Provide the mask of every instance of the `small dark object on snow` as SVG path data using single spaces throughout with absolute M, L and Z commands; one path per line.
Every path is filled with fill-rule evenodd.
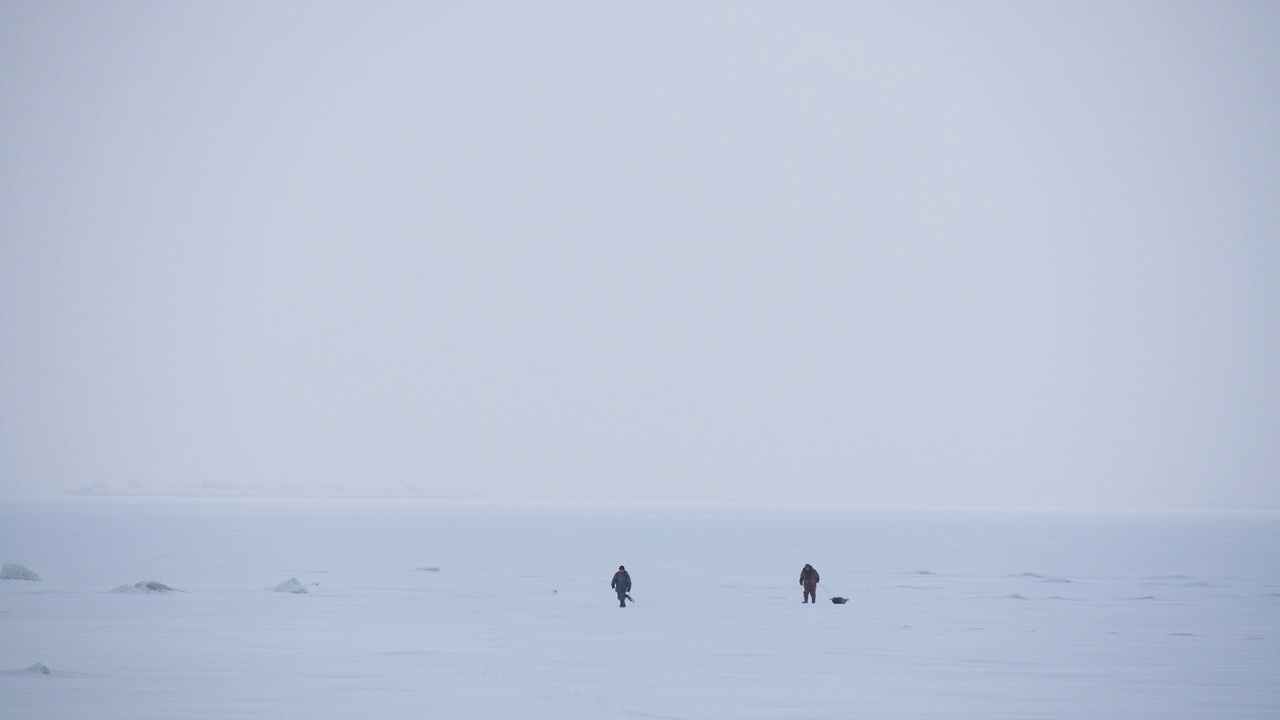
M 847 603 L 848 599 L 843 597 L 835 596 L 830 598 L 833 603 L 838 604 L 843 604 Z

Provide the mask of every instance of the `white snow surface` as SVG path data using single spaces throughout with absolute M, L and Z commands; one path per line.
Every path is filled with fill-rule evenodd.
M 44 583 L 0 583 L 0 687 L 4 718 L 721 718 L 1176 719 L 1280 718 L 1280 518 L 1267 514 L 1096 514 L 822 510 L 709 507 L 500 507 L 418 502 L 4 498 L 0 503 L 0 552 L 40 564 Z M 159 597 L 104 592 L 122 577 L 162 577 L 187 591 Z M 807 561 L 822 573 L 818 604 L 803 605 L 797 575 Z M 620 609 L 608 582 L 620 563 L 632 574 L 634 603 Z M 305 594 L 262 592 L 274 579 L 299 575 L 319 581 Z M 449 567 L 449 573 L 421 572 L 424 561 Z M 35 663 L 58 669 L 52 674 L 22 671 Z

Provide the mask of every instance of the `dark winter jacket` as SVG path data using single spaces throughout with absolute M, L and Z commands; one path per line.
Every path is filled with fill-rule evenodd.
M 799 581 L 801 585 L 808 589 L 812 589 L 816 587 L 820 580 L 819 573 L 810 565 L 806 564 L 800 575 Z
M 628 572 L 620 569 L 613 577 L 610 586 L 621 593 L 626 593 L 630 591 L 631 587 L 631 580 Z

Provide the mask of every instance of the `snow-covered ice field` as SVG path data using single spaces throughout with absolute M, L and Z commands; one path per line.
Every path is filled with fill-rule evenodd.
M 9 718 L 753 718 L 1160 718 L 1280 718 L 1280 517 L 1264 514 L 1088 514 L 933 511 L 781 511 L 720 507 L 493 507 L 444 503 L 290 500 L 30 499 L 0 499 L 0 561 L 25 565 L 42 580 L 0 580 L 0 717 Z M 607 584 L 620 563 L 633 574 L 635 603 L 621 610 Z M 807 561 L 823 574 L 818 605 L 802 605 L 797 574 Z M 145 580 L 164 583 L 181 593 L 110 592 Z M 273 591 L 295 577 L 307 593 Z M 829 593 L 851 598 L 844 606 L 827 602 Z M 40 662 L 50 673 L 26 670 Z

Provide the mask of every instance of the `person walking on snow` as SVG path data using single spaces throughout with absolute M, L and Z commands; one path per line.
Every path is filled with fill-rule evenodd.
M 614 575 L 611 582 L 611 587 L 615 589 L 618 598 L 620 602 L 620 607 L 626 607 L 626 602 L 631 585 L 631 580 L 629 575 L 624 566 L 619 566 L 618 570 Z
M 800 575 L 799 582 L 803 587 L 804 603 L 808 603 L 811 597 L 816 605 L 816 588 L 820 579 L 819 573 L 810 564 L 806 564 L 802 570 Z

